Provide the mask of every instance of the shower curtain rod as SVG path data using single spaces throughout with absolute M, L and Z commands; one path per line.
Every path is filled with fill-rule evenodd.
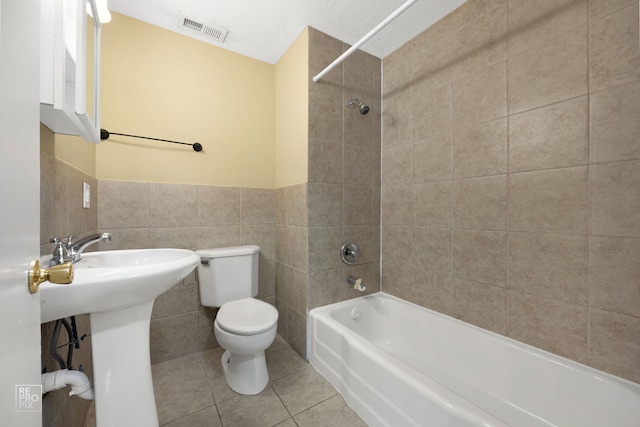
M 196 142 L 197 143 L 191 143 L 181 142 L 170 140 L 156 138 L 141 136 L 120 133 L 110 132 L 104 129 L 100 129 L 100 139 L 104 140 L 108 139 L 111 134 L 116 135 L 137 138 L 159 141 L 192 146 L 193 150 L 197 152 L 201 151 L 203 148 L 201 144 Z
M 313 82 L 318 82 L 321 78 L 354 52 L 356 50 L 370 38 L 378 32 L 418 0 L 408 0 L 394 12 L 357 42 L 350 48 L 341 55 L 323 70 L 314 77 L 313 78 Z

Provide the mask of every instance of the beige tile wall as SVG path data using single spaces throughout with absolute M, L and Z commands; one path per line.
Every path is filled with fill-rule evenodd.
M 640 59 L 637 0 L 472 0 L 384 59 L 384 101 L 382 159 L 382 257 L 384 290 L 428 307 L 640 383 L 640 153 Z
M 40 155 L 40 230 L 41 256 L 52 254 L 54 246 L 48 242 L 51 237 L 64 238 L 70 234 L 78 234 L 94 231 L 97 226 L 97 183 L 96 179 L 58 160 L 48 153 L 41 150 Z M 91 402 L 86 400 L 68 396 L 68 389 L 51 392 L 44 396 L 42 417 L 43 425 L 50 427 L 82 427 Z M 41 325 L 42 367 L 49 373 L 63 368 L 51 355 L 50 346 L 56 322 L 49 322 Z M 77 370 L 82 365 L 87 376 L 92 377 L 92 358 L 90 338 L 82 341 L 79 349 L 74 349 L 72 368 Z M 89 315 L 80 315 L 76 317 L 78 336 L 90 334 Z M 91 208 L 87 209 L 82 208 L 82 187 L 84 181 L 91 185 Z M 69 342 L 66 329 L 62 327 L 56 347 Z M 67 348 L 61 348 L 57 351 L 66 362 L 67 356 Z
M 276 239 L 275 216 L 276 203 L 274 190 L 268 189 L 112 181 L 100 180 L 98 184 L 99 205 L 97 214 L 99 229 L 113 233 L 113 241 L 100 245 L 100 250 L 168 247 L 183 248 L 195 250 L 209 248 L 255 244 L 261 247 L 260 258 L 259 298 L 275 305 L 275 277 Z M 178 285 L 156 299 L 151 319 L 151 362 L 156 363 L 195 353 L 217 346 L 212 330 L 216 309 L 203 307 L 200 302 L 195 271 Z
M 311 79 L 349 47 L 340 41 L 311 28 L 309 32 L 309 158 L 308 183 L 277 190 L 277 264 L 276 268 L 277 304 L 280 314 L 279 332 L 303 358 L 306 353 L 306 311 L 315 307 L 363 295 L 347 287 L 346 278 L 350 275 L 362 279 L 369 293 L 379 290 L 380 180 L 380 60 L 359 50 L 317 83 L 313 83 Z M 356 266 L 344 266 L 339 257 L 339 249 L 345 240 L 355 240 L 361 247 L 361 256 Z M 356 109 L 347 108 L 346 103 L 353 98 L 360 99 L 370 107 L 370 112 L 363 117 Z
M 306 307 L 309 288 L 308 266 L 309 262 L 309 247 L 307 209 L 307 184 L 301 184 L 282 188 L 276 190 L 276 269 L 275 273 L 276 281 L 276 306 L 279 312 L 278 333 L 284 339 L 300 354 L 306 354 Z

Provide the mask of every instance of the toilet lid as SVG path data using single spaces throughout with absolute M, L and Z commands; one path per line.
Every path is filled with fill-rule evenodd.
M 225 303 L 219 310 L 216 317 L 219 326 L 228 332 L 240 335 L 255 335 L 266 331 L 272 328 L 276 323 L 278 319 L 278 313 L 275 307 L 265 302 L 252 298 L 246 298 Z

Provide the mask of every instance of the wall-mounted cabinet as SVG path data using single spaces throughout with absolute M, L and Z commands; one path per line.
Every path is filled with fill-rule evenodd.
M 56 133 L 80 136 L 87 141 L 96 143 L 100 141 L 99 111 L 100 95 L 100 47 L 101 25 L 95 0 L 42 0 L 41 7 L 40 116 L 41 122 Z M 88 9 L 93 12 L 90 17 L 87 13 Z M 89 68 L 92 72 L 88 77 Z M 92 39 L 93 43 L 87 43 Z

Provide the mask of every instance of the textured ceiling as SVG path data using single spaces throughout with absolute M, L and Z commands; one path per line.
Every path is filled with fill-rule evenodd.
M 406 0 L 109 0 L 109 9 L 142 21 L 216 45 L 243 55 L 274 64 L 293 42 L 306 26 L 310 26 L 350 44 L 355 43 L 403 4 Z M 363 45 L 361 49 L 378 57 L 383 58 L 462 4 L 467 0 L 418 0 L 415 4 Z M 181 27 L 183 15 L 211 25 L 223 27 L 229 30 L 226 40 L 222 43 Z

